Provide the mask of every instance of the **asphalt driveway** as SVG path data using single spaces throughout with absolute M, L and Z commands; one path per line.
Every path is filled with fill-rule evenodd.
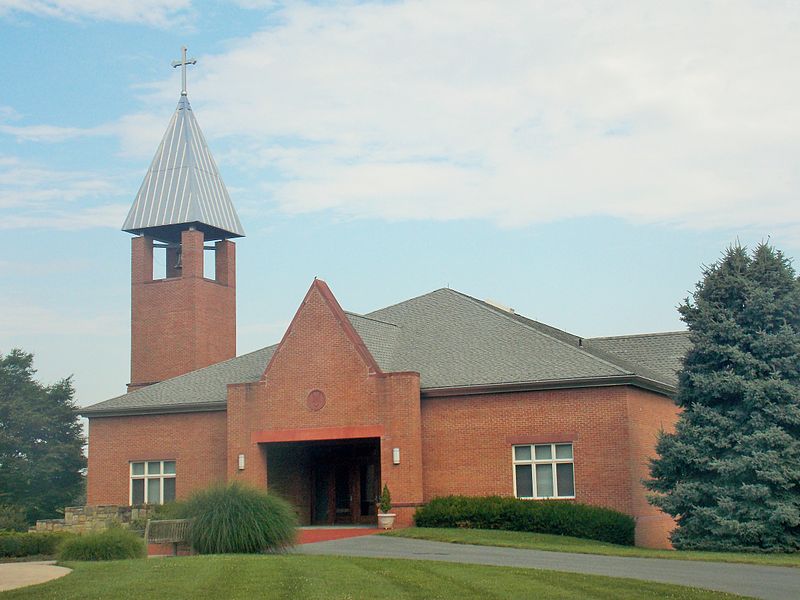
M 647 580 L 715 590 L 772 600 L 800 600 L 800 569 L 727 563 L 617 557 L 456 544 L 373 535 L 303 545 L 296 548 L 297 553 L 349 556 L 415 559 L 541 569 Z

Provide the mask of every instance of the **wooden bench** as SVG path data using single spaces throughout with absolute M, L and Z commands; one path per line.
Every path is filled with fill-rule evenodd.
M 172 544 L 173 548 L 173 555 L 177 555 L 179 544 L 189 544 L 188 534 L 191 524 L 191 520 L 185 519 L 175 519 L 173 520 L 148 520 L 145 530 L 145 540 L 147 544 Z

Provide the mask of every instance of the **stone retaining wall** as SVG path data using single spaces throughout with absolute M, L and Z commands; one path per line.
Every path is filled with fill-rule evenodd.
M 50 519 L 37 521 L 35 527 L 30 529 L 36 531 L 68 531 L 78 533 L 89 531 L 98 531 L 106 529 L 112 523 L 116 523 L 124 527 L 130 527 L 131 522 L 139 520 L 145 521 L 151 509 L 149 506 L 137 506 L 101 505 L 93 506 L 65 507 L 63 519 Z

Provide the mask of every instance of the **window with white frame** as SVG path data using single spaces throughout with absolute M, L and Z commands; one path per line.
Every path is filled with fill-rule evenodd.
M 554 443 L 550 444 L 513 445 L 514 488 L 516 498 L 575 498 L 574 479 L 573 448 L 571 443 Z
M 153 504 L 162 504 L 175 499 L 175 492 L 176 464 L 174 460 L 165 460 L 161 461 L 130 462 L 130 505 Z

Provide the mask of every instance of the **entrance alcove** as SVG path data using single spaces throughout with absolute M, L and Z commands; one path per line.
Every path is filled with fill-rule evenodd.
M 381 477 L 380 468 L 380 438 L 357 438 L 355 439 L 266 443 L 268 489 L 283 497 L 296 508 L 301 525 L 340 525 L 377 524 L 377 501 L 380 494 Z

